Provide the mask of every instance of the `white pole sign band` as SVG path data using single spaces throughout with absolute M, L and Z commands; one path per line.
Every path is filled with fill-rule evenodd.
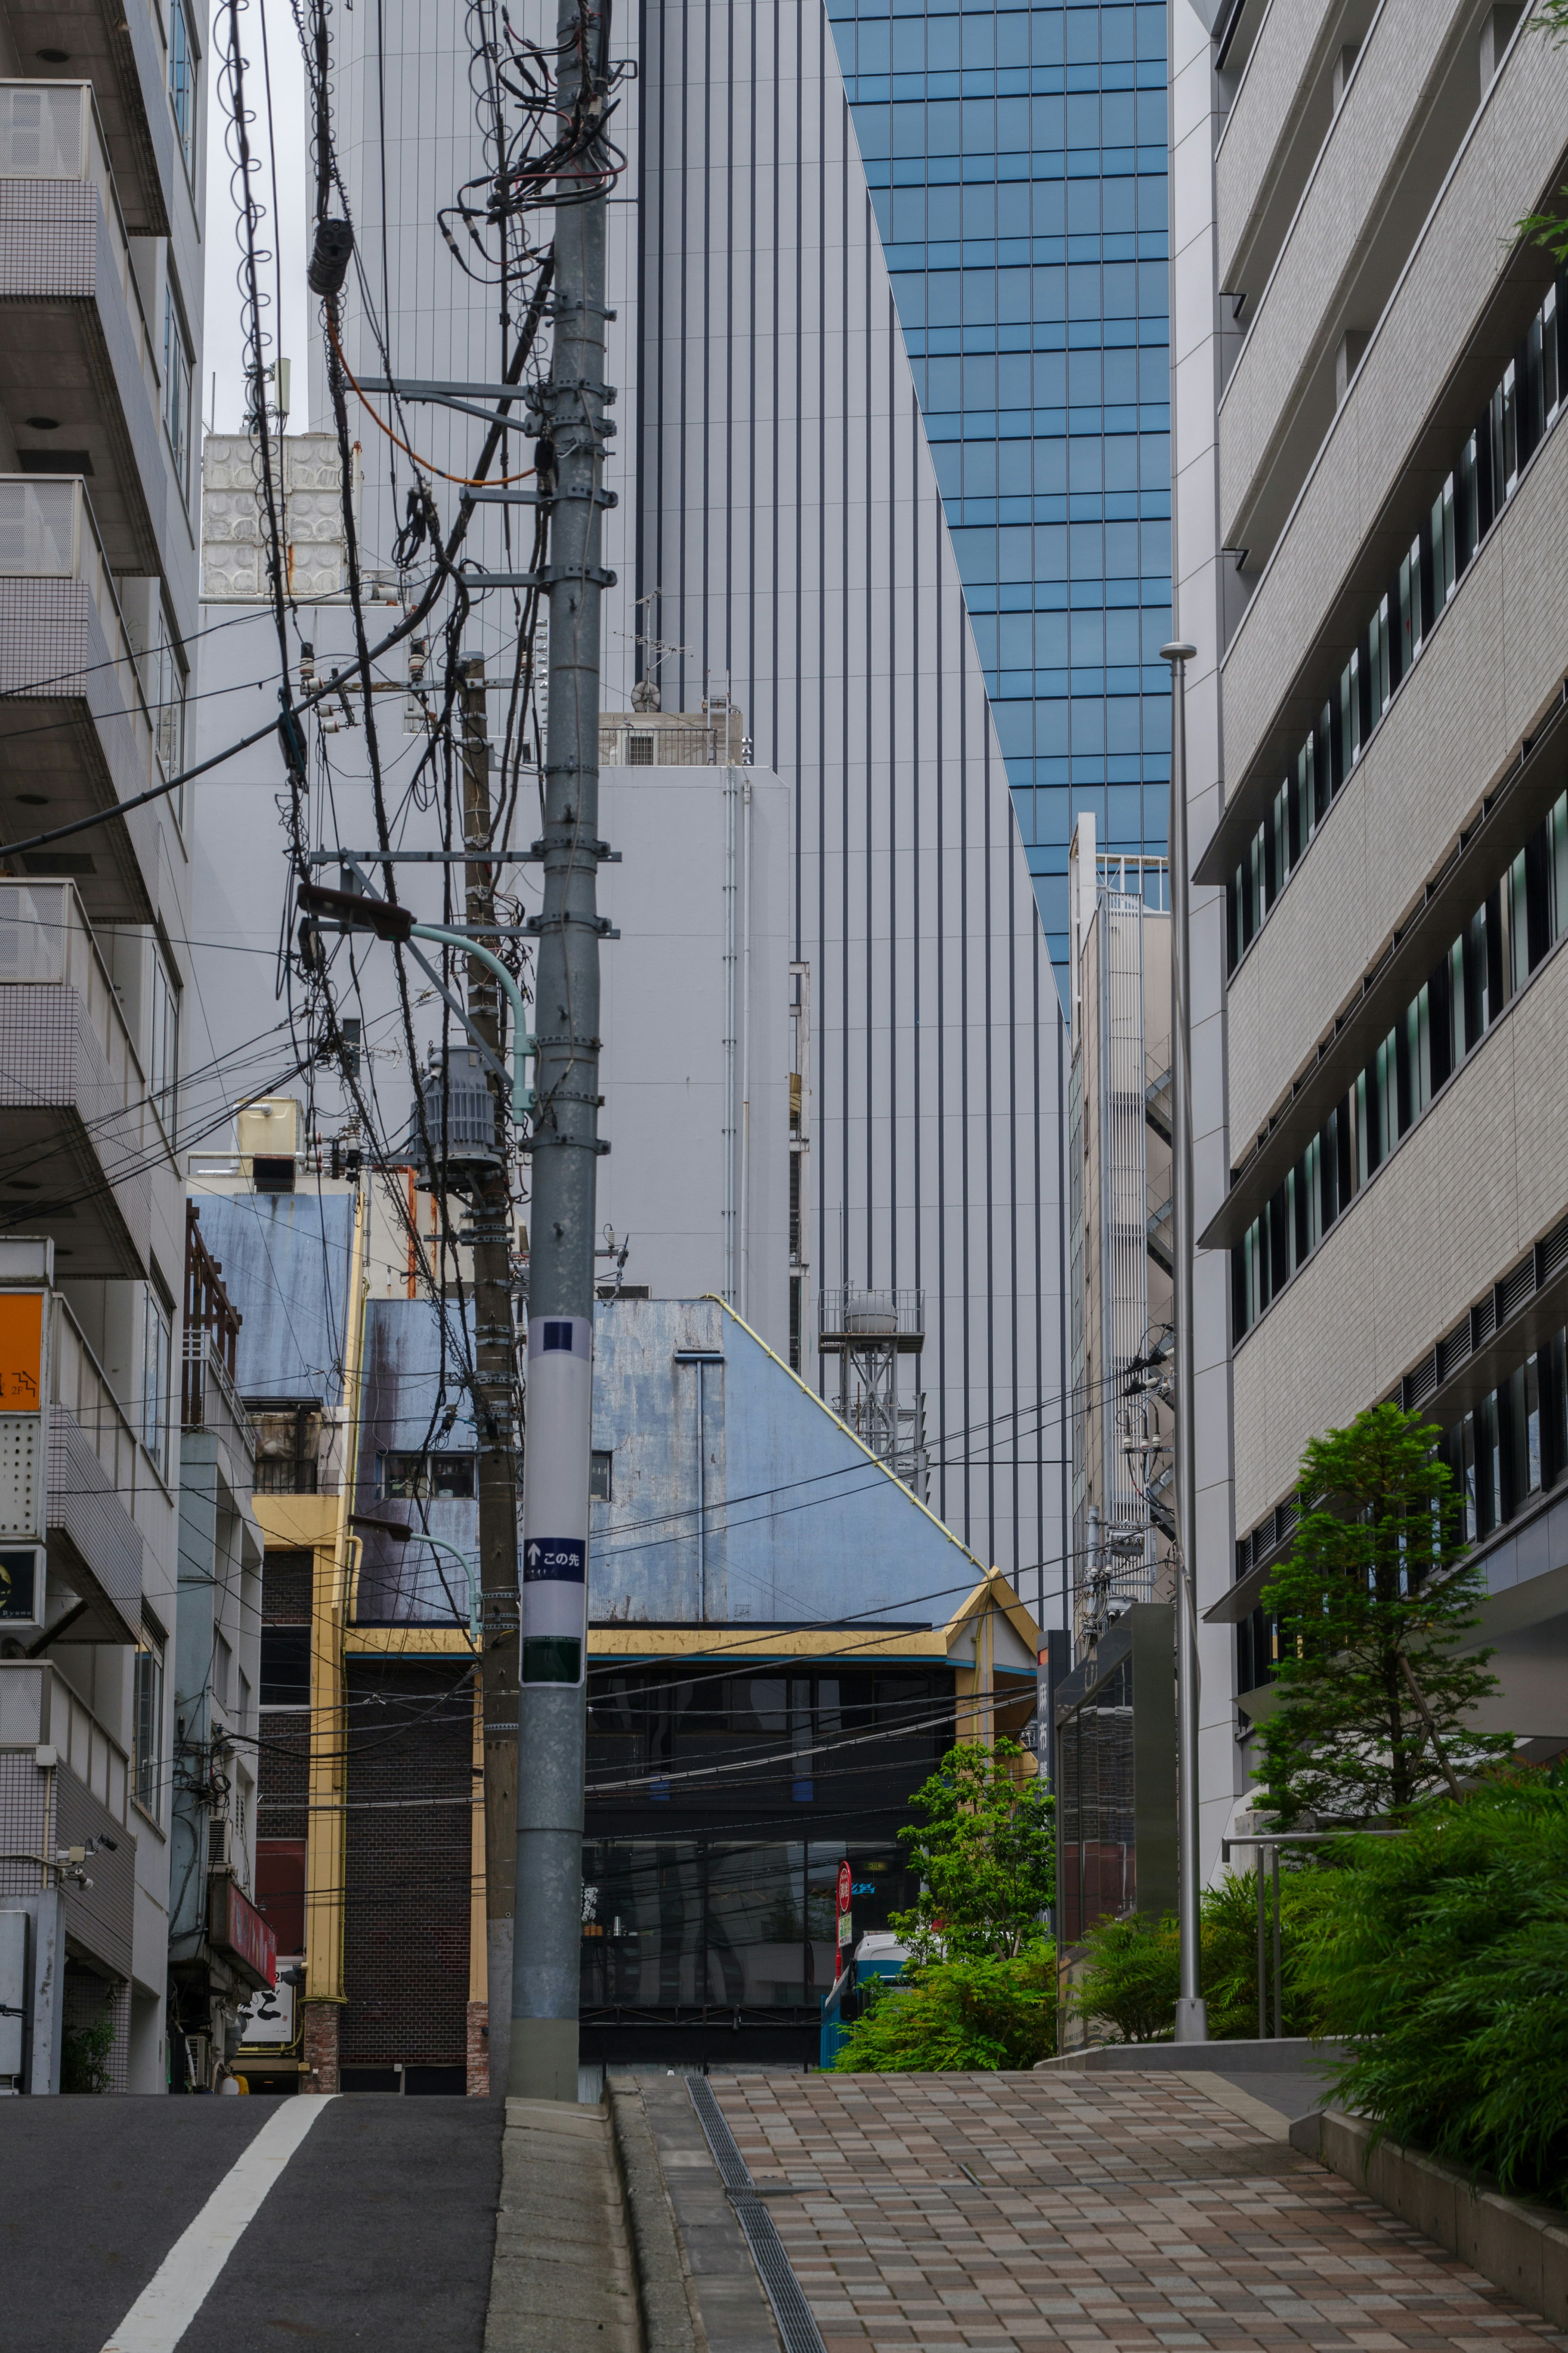
M 589 1492 L 592 1402 L 592 1325 L 586 1317 L 540 1315 L 529 1326 L 521 1597 L 521 1680 L 524 1684 L 582 1684 L 585 1672 Z

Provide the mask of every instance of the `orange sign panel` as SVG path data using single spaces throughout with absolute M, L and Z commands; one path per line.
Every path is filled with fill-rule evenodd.
M 39 1411 L 41 1408 L 43 1303 L 42 1293 L 0 1293 L 0 1410 L 14 1412 Z

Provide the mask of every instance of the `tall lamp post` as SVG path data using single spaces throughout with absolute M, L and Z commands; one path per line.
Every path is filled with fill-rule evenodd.
M 1193 1314 L 1194 1240 L 1191 1068 L 1191 978 L 1185 701 L 1185 665 L 1198 651 L 1191 643 L 1173 641 L 1160 649 L 1171 667 L 1174 702 L 1169 839 L 1172 931 L 1172 1085 L 1173 1319 L 1175 1329 L 1174 1455 L 1178 1558 L 1176 1666 L 1178 1784 L 1178 1913 L 1180 1935 L 1180 1991 L 1175 2012 L 1174 2039 L 1179 2042 L 1208 2040 L 1200 1970 L 1201 1891 L 1197 1758 L 1199 1692 L 1196 1628 L 1195 1381 Z

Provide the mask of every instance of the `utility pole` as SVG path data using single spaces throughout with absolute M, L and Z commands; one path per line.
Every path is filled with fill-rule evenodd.
M 1171 664 L 1174 703 L 1169 839 L 1172 925 L 1173 1251 L 1174 1345 L 1174 1454 L 1177 1546 L 1176 1672 L 1177 1698 L 1179 1991 L 1173 2035 L 1177 2042 L 1206 2042 L 1206 2011 L 1201 1990 L 1201 1887 L 1197 1762 L 1199 1695 L 1196 1638 L 1195 1382 L 1194 1329 L 1194 1183 L 1191 1065 L 1191 974 L 1184 665 L 1196 655 L 1196 647 L 1179 641 L 1162 647 L 1161 657 Z
M 515 1409 L 517 1377 L 511 1300 L 510 1180 L 505 1156 L 500 1151 L 474 1188 L 471 1220 L 479 1447 L 479 1604 L 484 1780 L 487 1949 L 491 2091 L 505 2092 L 505 2028 L 512 1964 L 517 1815 L 518 1568 L 517 1493 L 521 1466 Z M 461 693 L 464 848 L 482 849 L 490 839 L 489 748 L 483 658 L 466 659 Z M 468 1007 L 474 1035 L 501 1059 L 500 1010 L 497 978 L 476 955 L 468 967 Z M 483 928 L 494 923 L 494 864 L 474 861 L 466 865 L 466 923 Z M 500 1086 L 492 1076 L 498 1146 L 505 1132 Z M 499 954 L 499 938 L 487 942 Z
M 576 2101 L 581 1934 L 595 1220 L 599 1060 L 598 756 L 601 562 L 604 461 L 606 193 L 558 206 L 554 237 L 554 343 L 537 467 L 540 495 L 552 494 L 546 590 L 550 600 L 548 733 L 542 851 L 543 883 L 535 987 L 537 1106 L 533 1139 L 519 1744 L 516 1922 L 508 2087 L 514 2095 Z M 558 114 L 585 126 L 602 113 L 607 77 L 607 0 L 561 0 Z M 583 183 L 563 173 L 558 185 L 565 199 Z M 580 175 L 598 160 L 580 153 L 572 161 Z

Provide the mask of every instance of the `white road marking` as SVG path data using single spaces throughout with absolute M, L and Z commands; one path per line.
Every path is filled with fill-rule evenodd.
M 333 2095 L 298 2095 L 283 2103 L 253 2138 L 165 2257 L 163 2263 L 101 2349 L 103 2353 L 173 2353 L 212 2290 L 233 2250 L 302 2140 Z

